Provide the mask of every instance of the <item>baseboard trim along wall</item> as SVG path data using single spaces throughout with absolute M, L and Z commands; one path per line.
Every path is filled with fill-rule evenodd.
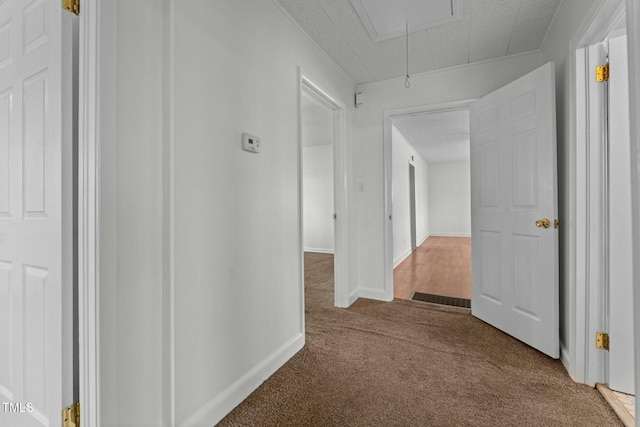
M 356 289 L 349 294 L 348 299 L 348 306 L 351 306 L 359 297 L 359 293 L 358 289 Z
M 267 379 L 281 367 L 303 347 L 305 343 L 305 333 L 300 333 L 282 346 L 213 399 L 195 413 L 180 425 L 180 427 L 194 427 L 204 425 L 215 425 L 245 399 Z
M 357 292 L 358 294 L 358 298 L 363 298 L 381 301 L 392 301 L 393 297 L 392 292 L 390 298 L 388 292 L 374 289 L 359 288 Z
M 306 247 L 304 248 L 304 252 L 322 253 L 327 254 L 334 254 L 336 250 L 332 249 L 314 248 L 310 248 Z
M 438 232 L 434 233 L 431 233 L 431 236 L 438 237 L 471 237 L 471 233 L 466 233 L 446 232 Z
M 394 260 L 393 268 L 395 269 L 399 264 L 403 262 L 406 258 L 410 256 L 412 252 L 410 248 L 404 252 L 398 257 Z
M 573 367 L 571 366 L 570 357 L 568 350 L 563 343 L 560 343 L 560 359 L 567 372 L 574 382 L 584 382 L 575 378 L 575 376 L 573 372 Z
M 409 248 L 394 260 L 393 268 L 395 269 L 398 265 L 404 261 L 412 252 L 410 248 Z M 429 234 L 424 237 L 418 240 L 417 245 L 418 247 L 424 243 L 431 235 Z

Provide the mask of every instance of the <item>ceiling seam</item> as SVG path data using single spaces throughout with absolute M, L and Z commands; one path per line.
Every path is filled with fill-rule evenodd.
M 536 49 L 529 51 L 496 58 L 492 58 L 465 64 L 456 65 L 448 67 L 431 70 L 418 73 L 411 75 L 412 79 L 426 76 L 437 73 L 448 72 L 462 68 L 508 60 L 522 56 L 537 54 L 541 53 L 541 49 Z M 404 81 L 406 77 L 402 76 L 403 77 L 396 77 L 380 80 L 359 84 L 357 84 L 356 88 L 364 88 L 368 86 L 374 86 L 393 81 Z
M 425 30 L 427 39 L 427 44 L 432 65 L 432 70 L 434 70 L 436 69 L 435 60 L 432 48 L 431 47 L 431 43 L 429 33 L 429 29 Z
M 463 2 L 463 7 L 467 7 L 469 8 L 469 12 L 467 24 L 467 64 L 471 63 L 470 57 L 471 45 L 470 39 L 471 41 L 471 16 L 473 9 L 470 4 L 470 3 Z
M 349 48 L 353 52 L 354 56 L 358 59 L 368 74 L 371 79 L 375 81 L 375 78 L 373 74 L 362 58 L 358 55 L 356 51 L 353 47 L 345 38 L 339 27 L 332 19 L 325 9 L 322 2 L 318 2 L 317 0 L 314 0 L 320 7 L 323 12 L 329 20 L 334 26 L 334 27 L 344 42 Z
M 514 32 L 519 18 L 522 7 L 522 4 L 523 0 L 520 0 L 518 11 L 515 18 L 514 23 L 512 27 L 512 30 L 509 37 L 509 41 L 505 52 L 505 56 L 508 56 L 508 53 L 510 49 L 511 41 L 512 41 Z
M 561 10 L 563 9 L 565 2 L 564 0 L 560 0 L 558 5 L 555 11 L 551 21 L 540 45 L 540 49 L 541 51 L 544 47 L 546 43 L 550 33 L 554 30 L 557 24 L 557 20 Z

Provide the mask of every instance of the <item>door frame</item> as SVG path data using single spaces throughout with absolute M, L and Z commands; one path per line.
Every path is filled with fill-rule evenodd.
M 627 0 L 626 5 L 629 71 L 630 79 L 630 113 L 631 159 L 632 165 L 637 165 L 640 158 L 640 46 L 639 38 L 640 34 L 640 7 L 636 0 Z M 640 389 L 640 290 L 639 286 L 640 280 L 640 225 L 640 176 L 639 171 L 632 166 L 632 224 L 634 269 L 633 273 L 635 289 L 634 296 L 634 302 L 635 352 L 636 365 L 635 370 L 636 377 L 635 381 L 636 395 Z M 640 413 L 640 400 L 636 398 L 636 413 Z
M 115 80 L 111 67 L 102 67 L 101 55 L 106 55 L 115 45 L 117 30 L 115 16 L 116 4 L 99 0 L 84 0 L 79 18 L 78 106 L 78 175 L 77 179 L 78 191 L 78 263 L 77 268 L 78 280 L 79 378 L 79 399 L 81 407 L 83 425 L 92 427 L 99 426 L 100 345 L 99 310 L 99 284 L 100 176 L 99 159 L 101 135 L 104 117 L 114 106 L 112 97 L 106 95 Z
M 463 109 L 468 109 L 470 105 L 476 99 L 468 99 L 466 100 L 456 101 L 412 107 L 388 110 L 384 110 L 383 129 L 384 134 L 383 141 L 383 163 L 384 191 L 384 281 L 383 301 L 392 301 L 394 297 L 393 268 L 394 270 L 393 249 L 393 220 L 392 216 L 393 208 L 393 193 L 392 178 L 393 174 L 392 143 L 392 121 L 403 116 L 415 114 L 440 112 Z
M 607 371 L 608 358 L 606 352 L 595 348 L 595 333 L 607 330 L 608 312 L 606 290 L 607 261 L 607 202 L 606 155 L 602 147 L 604 135 L 604 116 L 596 113 L 604 108 L 605 94 L 594 82 L 594 71 L 589 65 L 589 47 L 598 45 L 604 41 L 624 14 L 624 0 L 605 0 L 578 36 L 574 54 L 574 69 L 575 85 L 572 105 L 571 124 L 572 139 L 575 143 L 575 157 L 571 159 L 573 166 L 572 176 L 575 195 L 573 210 L 575 214 L 575 223 L 569 231 L 576 246 L 575 261 L 575 334 L 574 349 L 562 348 L 561 357 L 573 380 L 591 385 L 607 382 Z M 590 54 L 604 61 L 604 50 Z
M 334 203 L 334 306 L 342 308 L 348 307 L 356 300 L 349 296 L 349 245 L 348 234 L 349 212 L 349 170 L 348 163 L 349 155 L 346 140 L 346 108 L 345 104 L 326 91 L 303 71 L 300 67 L 298 73 L 299 96 L 298 103 L 298 176 L 300 255 L 300 273 L 302 290 L 301 295 L 302 318 L 304 319 L 304 250 L 303 205 L 302 122 L 302 99 L 303 93 L 310 95 L 333 111 L 333 179 Z
M 409 165 L 409 184 L 410 212 L 410 227 L 411 233 L 410 237 L 411 241 L 411 252 L 415 251 L 417 247 L 417 233 L 416 202 L 415 179 L 415 166 L 410 160 Z

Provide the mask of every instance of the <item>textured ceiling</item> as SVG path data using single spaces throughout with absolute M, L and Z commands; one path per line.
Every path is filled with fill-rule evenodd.
M 460 0 L 460 18 L 432 28 L 411 33 L 409 37 L 409 73 L 413 74 L 507 56 L 539 49 L 561 0 Z M 358 84 L 366 83 L 405 76 L 405 37 L 401 36 L 375 42 L 369 35 L 354 8 L 350 0 L 277 0 L 292 17 L 341 68 Z M 400 0 L 388 0 L 400 8 L 404 8 L 404 2 Z
M 393 119 L 393 125 L 428 163 L 457 162 L 468 161 L 470 157 L 470 140 L 469 109 L 430 113 L 422 113 L 405 116 Z

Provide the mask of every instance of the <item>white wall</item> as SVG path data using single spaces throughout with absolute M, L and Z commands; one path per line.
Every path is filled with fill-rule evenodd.
M 389 110 L 478 98 L 512 81 L 543 64 L 541 53 L 533 53 L 508 58 L 500 61 L 489 62 L 412 76 L 410 89 L 405 89 L 403 79 L 381 82 L 363 86 L 365 105 L 356 110 L 357 133 L 354 143 L 356 181 L 365 184 L 365 191 L 356 193 L 358 247 L 357 245 L 359 289 L 372 298 L 388 299 L 392 297 L 390 289 L 385 289 L 384 278 L 384 220 L 383 127 L 383 115 L 385 110 Z
M 460 236 L 469 237 L 471 233 L 471 211 L 470 162 L 434 163 L 429 163 L 429 222 L 430 234 L 436 236 Z
M 101 2 L 104 40 L 102 77 L 106 89 L 102 94 L 100 288 L 100 414 L 102 426 L 213 425 L 304 345 L 300 246 L 302 241 L 298 177 L 300 152 L 298 118 L 299 97 L 298 68 L 347 106 L 347 141 L 352 140 L 354 84 L 309 42 L 273 2 L 261 0 L 193 0 L 186 9 L 176 0 L 121 2 Z M 239 149 L 242 131 L 262 136 L 263 152 L 255 155 Z
M 429 189 L 428 178 L 428 168 L 427 163 L 408 142 L 394 126 L 392 132 L 392 146 L 393 176 L 392 180 L 393 192 L 393 248 L 394 268 L 411 253 L 410 197 L 409 174 L 409 165 L 411 161 L 415 168 L 416 216 L 416 240 L 418 245 L 429 236 L 429 224 L 428 193 Z
M 334 222 L 333 218 L 334 208 L 333 173 L 333 144 L 303 146 L 303 180 L 304 250 L 313 252 L 334 253 Z M 305 131 L 303 126 L 303 136 Z
M 182 2 L 172 0 L 174 57 L 172 82 L 174 89 L 173 179 L 170 184 L 173 189 L 174 255 L 175 425 L 213 425 L 298 350 L 304 343 L 300 245 L 302 240 L 298 178 L 300 153 L 298 119 L 299 96 L 298 67 L 326 91 L 347 105 L 348 141 L 353 120 L 352 100 L 355 86 L 311 46 L 273 2 L 261 0 L 192 0 L 187 7 L 178 7 Z M 241 132 L 249 132 L 262 137 L 262 152 L 258 154 L 243 152 L 240 147 Z

